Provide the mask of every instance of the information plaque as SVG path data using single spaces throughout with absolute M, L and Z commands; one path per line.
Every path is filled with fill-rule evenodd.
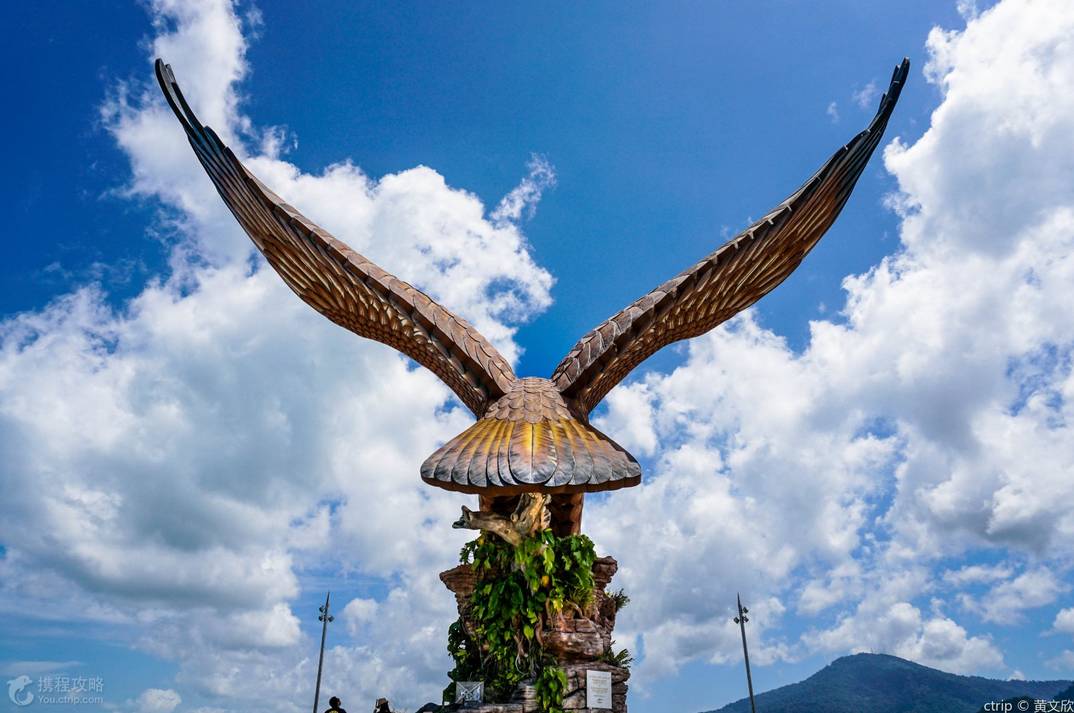
M 586 706 L 591 709 L 612 709 L 612 686 L 611 675 L 610 671 L 586 670 Z

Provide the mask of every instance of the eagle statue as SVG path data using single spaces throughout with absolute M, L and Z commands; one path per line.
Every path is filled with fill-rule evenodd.
M 835 221 L 882 136 L 908 74 L 908 59 L 897 66 L 872 122 L 834 155 L 794 193 L 734 238 L 597 326 L 574 345 L 549 378 L 517 377 L 510 363 L 471 324 L 330 235 L 276 195 L 251 173 L 212 129 L 200 123 L 181 93 L 170 66 L 158 59 L 155 66 L 158 82 L 197 157 L 233 215 L 283 281 L 310 306 L 340 326 L 398 350 L 439 377 L 475 415 L 477 422 L 436 450 L 421 466 L 421 478 L 431 486 L 480 496 L 480 511 L 465 510 L 459 527 L 483 528 L 481 517 L 519 517 L 526 499 L 540 496 L 544 521 L 559 535 L 579 532 L 584 494 L 638 485 L 642 471 L 634 456 L 589 423 L 589 415 L 613 387 L 656 351 L 677 341 L 702 335 L 759 300 L 787 278 Z

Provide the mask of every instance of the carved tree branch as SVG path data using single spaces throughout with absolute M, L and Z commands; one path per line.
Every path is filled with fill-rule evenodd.
M 550 513 L 547 507 L 550 498 L 548 494 L 524 493 L 520 497 L 518 505 L 514 513 L 508 517 L 489 511 L 473 511 L 463 505 L 461 518 L 453 524 L 452 528 L 480 530 L 490 532 L 500 537 L 515 547 L 519 546 L 525 538 L 536 532 L 547 528 L 550 524 Z

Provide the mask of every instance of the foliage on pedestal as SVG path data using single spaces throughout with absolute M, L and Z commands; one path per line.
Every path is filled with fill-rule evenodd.
M 521 681 L 532 678 L 543 713 L 561 713 L 567 678 L 554 659 L 543 651 L 542 632 L 548 629 L 549 619 L 569 608 L 581 613 L 593 604 L 594 590 L 593 567 L 596 556 L 592 541 L 584 535 L 557 537 L 548 529 L 525 538 L 517 548 L 497 537 L 485 533 L 463 547 L 459 561 L 472 566 L 477 578 L 468 614 L 473 626 L 472 637 L 465 629 L 461 619 L 449 627 L 448 648 L 456 667 L 449 673 L 452 683 L 445 692 L 445 699 L 452 700 L 455 681 L 481 680 L 485 681 L 486 699 L 492 702 L 506 702 Z

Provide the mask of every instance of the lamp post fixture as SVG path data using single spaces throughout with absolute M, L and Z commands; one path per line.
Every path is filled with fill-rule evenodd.
M 751 713 L 756 713 L 755 703 L 749 659 L 745 631 L 745 623 L 749 621 L 747 616 L 748 610 L 742 605 L 740 595 L 736 595 L 738 615 L 734 618 L 734 622 L 739 625 L 741 634 L 748 687 L 751 709 Z
M 326 635 L 327 624 L 333 621 L 334 617 L 330 615 L 329 611 L 330 607 L 330 592 L 328 592 L 326 597 L 325 604 L 318 609 L 320 613 L 318 620 L 322 622 L 322 633 L 318 666 L 315 690 L 315 695 L 313 707 L 313 713 L 317 713 L 319 705 L 319 692 L 322 674 L 323 661 Z

